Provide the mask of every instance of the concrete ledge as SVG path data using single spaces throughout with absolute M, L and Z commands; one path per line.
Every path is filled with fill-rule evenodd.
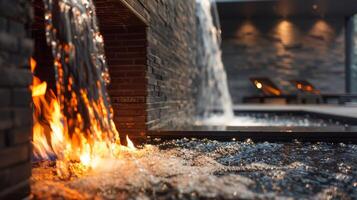
M 165 140 L 169 139 L 192 138 L 197 138 L 201 139 L 206 138 L 216 140 L 229 141 L 236 140 L 243 141 L 251 138 L 255 142 L 291 142 L 294 140 L 305 142 L 330 142 L 337 143 L 335 142 L 352 143 L 357 144 L 357 127 L 350 127 L 334 126 L 332 127 L 228 127 L 223 130 L 209 130 L 209 127 L 196 127 L 195 130 L 186 130 L 172 131 L 168 130 L 154 131 L 150 131 L 146 134 L 152 139 L 159 138 Z
M 188 127 L 182 130 L 154 130 L 148 131 L 147 135 L 152 139 L 158 138 L 166 140 L 168 139 L 191 138 L 204 138 L 227 141 L 232 140 L 238 140 L 243 141 L 247 139 L 251 139 L 256 142 L 262 142 L 266 141 L 271 142 L 290 142 L 294 140 L 298 140 L 304 142 L 335 142 L 352 143 L 357 144 L 357 116 L 357 107 L 353 106 L 314 105 L 236 105 L 234 109 L 236 113 L 245 113 L 249 112 L 262 113 L 266 112 L 279 113 L 308 114 L 322 118 L 333 119 L 343 122 L 349 125 L 347 126 L 308 127 L 264 126 L 251 126 L 247 127 L 239 126 L 198 126 Z
M 251 104 L 244 104 L 240 105 L 234 105 L 234 109 L 236 113 L 243 112 L 291 112 L 300 112 L 308 114 L 314 114 L 321 117 L 326 118 L 330 117 L 338 120 L 340 119 L 344 119 L 354 123 L 352 124 L 357 124 L 357 105 L 353 105 L 349 106 L 347 105 L 343 106 L 335 105 L 273 105 Z

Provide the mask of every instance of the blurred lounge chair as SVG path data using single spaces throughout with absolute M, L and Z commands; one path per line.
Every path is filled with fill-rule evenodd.
M 320 94 L 320 91 L 315 88 L 309 81 L 305 80 L 290 80 L 290 83 L 292 83 L 296 89 L 300 92 L 304 93 L 319 94 Z
M 326 104 L 339 104 L 356 103 L 357 101 L 357 95 L 351 94 L 333 94 L 325 93 L 321 94 L 319 90 L 316 89 L 309 81 L 305 80 L 290 80 L 290 81 L 295 87 L 298 90 L 305 93 L 318 94 L 320 94 L 321 98 L 321 101 Z
M 311 85 L 302 85 L 303 82 L 299 82 L 301 89 L 296 89 L 297 93 L 290 94 L 284 93 L 270 78 L 266 77 L 250 77 L 249 80 L 259 92 L 261 94 L 245 97 L 243 99 L 243 103 L 249 103 L 272 104 L 318 104 L 322 102 L 321 96 L 317 93 L 305 92 L 304 90 L 312 91 L 314 87 L 310 84 Z
M 282 94 L 282 90 L 275 85 L 269 78 L 265 77 L 253 77 L 255 78 L 250 78 L 250 80 L 254 85 L 257 89 L 261 90 L 261 91 L 264 95 L 271 96 L 279 96 Z

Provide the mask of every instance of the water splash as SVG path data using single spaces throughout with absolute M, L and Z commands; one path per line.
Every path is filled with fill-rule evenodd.
M 197 64 L 199 67 L 199 88 L 198 93 L 197 106 L 199 117 L 205 119 L 214 116 L 217 111 L 221 113 L 220 116 L 224 118 L 229 118 L 233 117 L 233 113 L 231 97 L 228 88 L 226 72 L 223 65 L 220 46 L 220 41 L 221 39 L 220 34 L 221 30 L 220 30 L 216 7 L 214 2 L 210 0 L 196 0 L 196 14 L 198 26 L 197 33 L 198 31 L 198 55 Z
M 321 127 L 334 126 L 347 127 L 348 125 L 336 120 L 330 119 L 329 120 L 318 118 L 312 116 L 306 115 L 294 115 L 287 113 L 283 114 L 261 113 L 238 113 L 233 118 L 229 119 L 224 118 L 220 117 L 211 117 L 204 122 L 212 126 L 261 126 L 270 127 L 274 126 L 295 127 Z

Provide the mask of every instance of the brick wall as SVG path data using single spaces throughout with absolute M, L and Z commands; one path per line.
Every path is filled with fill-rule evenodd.
M 147 77 L 148 81 L 147 88 L 147 120 L 146 124 L 148 129 L 164 128 L 165 127 L 174 128 L 186 123 L 191 120 L 194 112 L 194 104 L 192 82 L 195 66 L 195 26 L 195 1 L 155 0 L 122 0 L 140 15 L 143 20 L 147 22 L 148 26 L 147 33 L 147 60 Z
M 174 128 L 191 120 L 194 112 L 194 98 L 192 98 L 193 91 L 191 83 L 194 75 L 195 61 L 195 1 L 155 0 L 98 0 L 96 3 L 101 31 L 104 37 L 107 58 L 112 80 L 109 90 L 115 111 L 115 122 L 122 134 L 129 134 L 131 138 L 144 135 L 147 129 L 151 129 L 167 127 Z
M 147 84 L 146 74 L 147 70 L 146 59 L 147 55 L 146 54 L 146 26 L 129 26 L 129 27 L 118 29 L 103 29 L 102 31 L 104 35 L 107 60 L 109 65 L 109 70 L 111 77 L 111 83 L 109 87 L 109 93 L 111 98 L 114 111 L 115 111 L 114 120 L 118 129 L 122 136 L 128 134 L 132 137 L 138 135 L 144 135 L 146 128 L 146 118 L 147 114 L 146 109 Z
M 104 38 L 105 48 L 109 71 L 111 78 L 111 82 L 108 88 L 112 103 L 114 112 L 114 120 L 122 140 L 125 144 L 125 136 L 130 134 L 130 138 L 135 140 L 145 135 L 147 114 L 146 107 L 147 85 L 147 80 L 146 76 L 147 70 L 147 44 L 146 23 L 141 19 L 121 1 L 105 0 L 99 0 L 95 2 L 101 32 Z
M 241 102 L 242 97 L 258 93 L 247 79 L 252 76 L 265 76 L 270 78 L 278 84 L 284 91 L 288 92 L 293 91 L 289 83 L 289 79 L 305 79 L 311 82 L 323 93 L 343 93 L 345 90 L 345 39 L 344 22 L 344 17 L 336 18 L 323 19 L 297 18 L 287 20 L 254 18 L 250 20 L 222 21 L 223 41 L 222 45 L 223 53 L 223 60 L 228 75 L 230 91 L 235 104 Z
M 32 76 L 28 65 L 28 61 L 32 51 L 33 43 L 29 35 L 28 27 L 30 27 L 31 15 L 31 8 L 30 1 L 8 0 L 0 0 L 0 97 L 0 187 L 0 199 L 19 199 L 28 196 L 30 191 L 29 184 L 29 179 L 31 172 L 31 165 L 30 161 L 31 153 L 29 140 L 32 129 L 32 123 L 31 94 L 29 90 L 29 86 L 32 80 Z

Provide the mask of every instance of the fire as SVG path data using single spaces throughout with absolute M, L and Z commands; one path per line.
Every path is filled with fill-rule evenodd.
M 30 58 L 30 62 L 31 72 L 34 73 L 37 63 L 36 62 L 33 58 Z
M 131 140 L 127 137 L 127 147 L 120 145 L 119 134 L 115 132 L 114 140 L 105 133 L 101 132 L 100 126 L 94 118 L 89 119 L 93 128 L 93 133 L 91 134 L 81 132 L 84 123 L 81 115 L 77 113 L 76 119 L 67 119 L 63 113 L 59 98 L 66 98 L 62 96 L 58 98 L 53 91 L 47 87 L 47 83 L 41 80 L 33 74 L 33 81 L 31 88 L 34 108 L 33 115 L 33 149 L 34 157 L 41 160 L 48 159 L 56 159 L 56 164 L 59 174 L 67 174 L 71 163 L 78 163 L 83 167 L 92 168 L 98 165 L 98 161 L 102 158 L 115 157 L 122 151 L 129 151 L 136 149 Z M 81 90 L 81 95 L 89 109 L 91 117 L 94 109 L 100 110 L 102 105 L 101 102 L 90 102 L 86 96 L 86 92 Z M 72 98 L 68 99 L 70 105 L 77 106 L 76 95 L 73 93 Z M 30 63 L 32 72 L 34 73 L 36 66 L 36 61 L 31 58 Z M 68 127 L 76 121 L 76 126 L 71 133 Z M 103 115 L 108 114 L 103 111 Z M 67 120 L 69 124 L 64 123 Z

